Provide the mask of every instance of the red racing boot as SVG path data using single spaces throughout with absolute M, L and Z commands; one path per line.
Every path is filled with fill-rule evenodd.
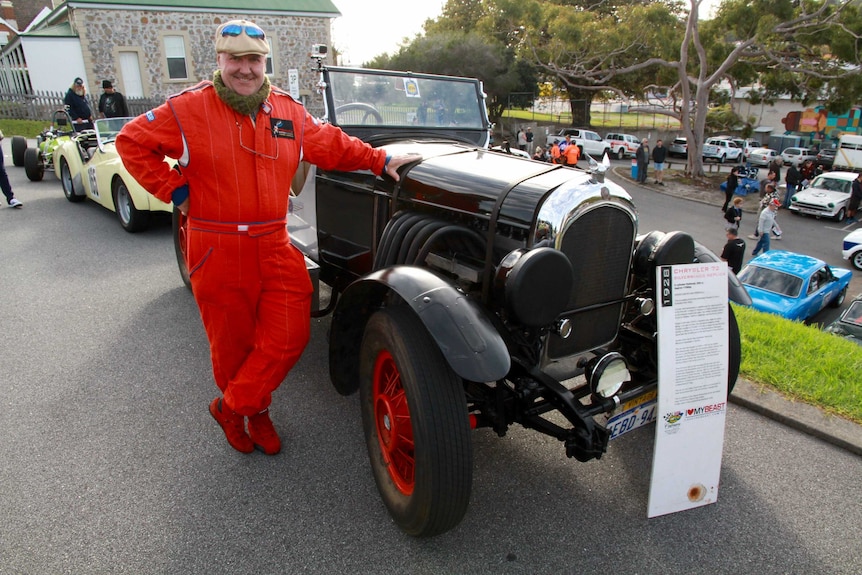
M 256 414 L 248 417 L 248 424 L 249 434 L 254 447 L 262 451 L 268 455 L 274 455 L 280 452 L 281 446 L 281 441 L 269 417 L 268 409 Z
M 222 428 L 229 443 L 234 449 L 243 453 L 250 453 L 254 451 L 254 445 L 251 439 L 245 430 L 244 417 L 236 413 L 225 405 L 222 398 L 218 397 L 209 405 L 209 411 Z

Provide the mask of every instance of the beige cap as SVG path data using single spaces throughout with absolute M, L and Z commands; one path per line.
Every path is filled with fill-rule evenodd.
M 237 56 L 252 54 L 268 54 L 270 50 L 265 34 L 262 29 L 252 22 L 244 20 L 233 20 L 224 23 L 218 27 L 215 37 L 215 47 L 217 53 L 227 53 Z

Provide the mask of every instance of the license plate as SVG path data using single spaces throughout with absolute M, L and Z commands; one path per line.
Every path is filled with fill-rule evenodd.
M 620 411 L 610 417 L 605 425 L 609 431 L 611 440 L 615 439 L 626 433 L 655 421 L 657 408 L 657 394 L 655 391 L 630 401 L 620 407 Z

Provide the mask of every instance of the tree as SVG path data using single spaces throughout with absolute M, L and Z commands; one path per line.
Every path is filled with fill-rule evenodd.
M 611 88 L 625 95 L 626 90 L 613 84 L 623 78 L 637 77 L 643 94 L 652 88 L 666 92 L 670 98 L 654 111 L 678 118 L 689 143 L 687 171 L 695 177 L 703 177 L 702 149 L 711 93 L 723 80 L 752 79 L 758 75 L 776 90 L 794 86 L 793 96 L 811 98 L 828 84 L 836 98 L 846 98 L 859 85 L 859 13 L 849 0 L 725 0 L 715 20 L 703 25 L 703 35 L 699 15 L 700 0 L 689 0 L 687 11 L 675 13 L 672 6 L 659 3 L 625 5 L 593 18 L 605 28 L 605 38 L 590 26 L 583 7 L 564 0 L 499 0 L 522 18 L 524 29 L 522 47 L 545 70 L 559 78 L 568 88 L 594 91 Z M 651 84 L 642 81 L 651 76 L 656 80 Z

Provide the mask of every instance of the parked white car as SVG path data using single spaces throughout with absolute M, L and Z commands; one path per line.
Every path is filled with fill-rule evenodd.
M 754 166 L 766 167 L 771 162 L 779 156 L 777 151 L 767 148 L 756 148 L 751 151 L 748 160 Z
M 627 156 L 634 157 L 638 148 L 640 145 L 640 141 L 638 137 L 630 134 L 616 133 L 608 133 L 604 140 L 609 143 L 611 148 L 611 154 L 618 159 L 623 159 Z
M 703 149 L 703 160 L 714 159 L 720 163 L 731 162 L 740 163 L 743 158 L 743 150 L 737 147 L 732 140 L 724 138 L 709 138 L 706 142 Z
M 789 147 L 784 149 L 780 155 L 785 165 L 793 165 L 797 167 L 801 166 L 805 161 L 810 160 L 814 161 L 817 159 L 817 155 L 807 148 L 793 147 Z
M 841 222 L 845 216 L 850 197 L 853 182 L 859 175 L 852 172 L 832 171 L 818 175 L 814 178 L 809 186 L 793 195 L 789 209 L 794 213 L 812 215 L 819 217 L 829 217 Z
M 571 141 L 581 149 L 581 157 L 587 154 L 598 160 L 602 158 L 605 154 L 610 154 L 611 146 L 597 133 L 590 130 L 575 128 L 565 128 L 555 135 L 548 136 L 546 143 L 548 150 L 552 147 L 555 142 L 558 143 L 564 140 L 567 135 L 571 136 Z
M 842 247 L 842 258 L 850 261 L 854 268 L 862 271 L 862 228 L 859 228 L 844 237 Z

